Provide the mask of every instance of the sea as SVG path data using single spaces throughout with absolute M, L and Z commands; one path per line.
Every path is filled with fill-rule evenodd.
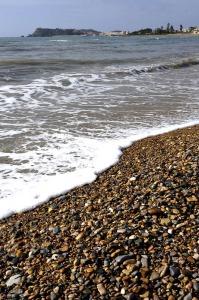
M 14 213 L 29 210 L 54 197 L 66 192 L 78 186 L 94 181 L 100 173 L 117 162 L 122 153 L 122 149 L 129 146 L 135 141 L 150 136 L 199 123 L 199 36 L 177 36 L 130 36 L 110 37 L 94 36 L 90 37 L 82 36 L 64 36 L 44 38 L 0 38 L 0 219 L 6 217 Z

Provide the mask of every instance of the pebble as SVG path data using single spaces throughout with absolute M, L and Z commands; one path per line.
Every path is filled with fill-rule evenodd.
M 161 218 L 160 223 L 161 225 L 165 226 L 169 226 L 171 224 L 171 220 L 168 218 Z
M 150 277 L 151 282 L 152 281 L 156 280 L 160 278 L 160 274 L 155 271 L 153 271 Z
M 53 292 L 51 292 L 50 295 L 50 299 L 53 300 L 57 299 L 57 295 Z
M 148 269 L 149 264 L 148 260 L 148 256 L 147 255 L 143 255 L 142 254 L 141 263 L 143 267 L 147 267 Z
M 170 271 L 170 275 L 173 277 L 178 277 L 179 273 L 179 269 L 173 266 L 172 265 L 169 269 Z
M 193 281 L 193 289 L 197 292 L 199 292 L 199 285 L 197 281 Z
M 192 293 L 188 293 L 183 299 L 184 300 L 192 300 Z
M 127 294 L 123 297 L 127 300 L 132 300 L 136 299 L 134 294 L 132 293 L 128 293 L 130 294 Z
M 120 264 L 127 260 L 128 260 L 134 257 L 134 255 L 132 254 L 128 254 L 126 255 L 121 255 L 116 257 L 115 260 L 116 263 Z
M 12 276 L 7 280 L 6 285 L 8 287 L 9 287 L 15 284 L 18 284 L 21 280 L 21 275 L 19 274 L 17 274 Z
M 103 284 L 101 283 L 99 284 L 97 284 L 97 288 L 101 296 L 102 294 L 102 296 L 106 295 L 107 292 L 106 289 L 105 289 Z

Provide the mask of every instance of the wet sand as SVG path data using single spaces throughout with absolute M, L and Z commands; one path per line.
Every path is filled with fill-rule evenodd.
M 53 199 L 29 212 L 17 214 L 0 221 L 0 299 L 115 299 L 166 299 L 171 300 L 175 299 L 194 300 L 199 299 L 199 156 L 199 125 L 188 128 L 182 129 L 134 142 L 132 146 L 124 150 L 121 159 L 117 164 L 101 174 L 95 182 L 75 189 L 65 195 Z

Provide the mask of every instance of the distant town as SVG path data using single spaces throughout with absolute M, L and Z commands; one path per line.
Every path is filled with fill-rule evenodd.
M 144 35 L 157 35 L 178 34 L 188 34 L 199 35 L 199 27 L 195 26 L 192 26 L 188 28 L 184 28 L 181 24 L 178 29 L 175 29 L 169 22 L 165 28 L 162 26 L 155 29 L 148 28 L 142 29 L 135 31 L 129 32 L 131 31 L 121 31 L 119 30 L 107 32 L 101 32 L 91 29 L 63 29 L 55 28 L 57 29 L 43 28 L 37 28 L 33 34 L 29 34 L 28 37 L 49 37 L 56 36 L 71 35 L 92 36 L 123 36 Z

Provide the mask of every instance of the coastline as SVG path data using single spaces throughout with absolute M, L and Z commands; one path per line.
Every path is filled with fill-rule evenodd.
M 13 294 L 25 299 L 149 299 L 176 299 L 180 295 L 186 299 L 198 299 L 199 293 L 199 249 L 197 241 L 198 233 L 198 223 L 199 195 L 198 184 L 199 124 L 159 135 L 146 138 L 135 142 L 128 148 L 124 149 L 118 163 L 101 174 L 96 181 L 73 190 L 64 195 L 53 199 L 28 212 L 16 214 L 0 221 L 2 247 L 0 247 L 1 266 L 0 271 L 1 282 L 0 287 L 1 299 L 7 299 Z

